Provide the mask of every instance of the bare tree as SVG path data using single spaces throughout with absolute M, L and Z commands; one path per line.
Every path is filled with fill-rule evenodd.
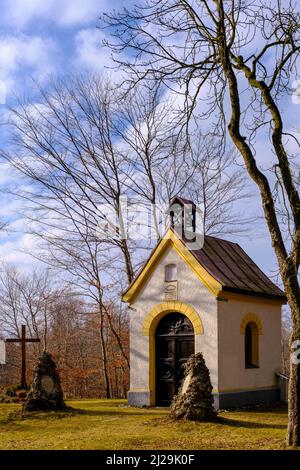
M 288 375 L 289 373 L 290 357 L 289 340 L 291 332 L 291 324 L 289 312 L 285 311 L 284 310 L 282 317 L 282 333 L 281 337 L 282 347 L 282 356 L 283 372 Z
M 90 226 L 96 228 L 103 217 L 101 207 L 107 204 L 120 215 L 121 199 L 124 186 L 121 169 L 123 162 L 113 142 L 113 130 L 110 124 L 111 90 L 103 85 L 101 80 L 92 79 L 88 82 L 84 82 L 79 78 L 75 81 L 70 76 L 69 80 L 54 82 L 51 92 L 47 92 L 40 88 L 40 103 L 32 106 L 27 101 L 12 111 L 12 143 L 16 152 L 5 152 L 5 156 L 15 168 L 35 182 L 33 191 L 23 193 L 24 199 L 33 202 L 40 211 L 39 219 L 46 218 L 48 213 L 61 217 L 59 201 L 63 201 L 63 213 L 67 209 L 80 225 L 80 209 L 83 208 L 89 221 Z M 112 240 L 123 256 L 128 280 L 131 281 L 133 274 L 133 268 L 126 237 L 121 236 L 123 232 L 122 219 L 115 230 Z
M 33 337 L 37 337 L 41 339 L 40 343 L 31 344 L 27 346 L 28 350 L 28 363 L 33 365 L 41 352 L 47 348 L 51 315 L 51 309 L 56 297 L 60 295 L 59 291 L 54 288 L 53 282 L 49 275 L 49 271 L 35 270 L 30 274 L 22 273 L 12 266 L 2 264 L 0 271 L 0 330 L 4 337 L 16 337 L 20 338 L 21 332 L 21 324 L 26 325 L 29 336 Z M 20 347 L 13 345 L 9 352 L 8 368 L 13 372 L 19 371 L 20 365 Z
M 66 208 L 66 218 L 60 217 L 60 230 L 50 230 L 46 232 L 43 226 L 42 231 L 32 232 L 39 241 L 39 251 L 36 250 L 36 257 L 52 268 L 72 290 L 72 292 L 90 304 L 89 310 L 93 315 L 98 314 L 99 322 L 98 329 L 101 347 L 102 368 L 103 368 L 106 393 L 107 398 L 111 398 L 111 390 L 109 376 L 109 361 L 107 349 L 107 334 L 111 332 L 118 346 L 118 350 L 129 368 L 128 352 L 123 345 L 122 329 L 116 324 L 117 310 L 120 317 L 124 315 L 123 309 L 117 307 L 120 290 L 120 273 L 116 277 L 117 265 L 113 261 L 114 254 L 112 249 L 116 249 L 110 241 L 99 237 L 99 232 L 89 226 L 89 221 L 85 210 L 81 208 L 80 224 L 78 221 L 78 207 L 76 219 Z M 56 221 L 58 227 L 58 217 Z
M 106 372 L 108 376 L 111 397 L 120 398 L 125 397 L 128 386 L 129 371 L 123 358 L 119 353 L 116 341 L 105 320 L 105 346 L 109 360 L 107 371 L 103 369 L 102 347 L 99 338 L 99 328 L 101 323 L 97 306 L 72 290 L 66 290 L 66 295 L 59 297 L 53 306 L 51 314 L 51 327 L 49 337 L 49 345 L 57 361 L 65 391 L 69 397 L 107 397 L 106 378 Z M 110 311 L 111 316 L 115 322 L 115 326 L 122 332 L 122 346 L 128 350 L 128 317 L 115 317 L 114 312 Z M 120 320 L 118 326 L 116 320 Z
M 39 352 L 47 347 L 47 337 L 50 308 L 55 296 L 54 290 L 58 296 L 58 291 L 55 291 L 54 286 L 48 271 L 43 271 L 35 269 L 31 274 L 26 274 L 19 271 L 13 266 L 2 264 L 0 272 L 0 320 L 1 330 L 6 334 L 20 336 L 20 323 L 25 324 L 30 335 L 42 337 L 42 343 L 37 345 Z
M 28 203 L 33 224 L 44 222 L 47 227 L 59 228 L 60 219 L 70 216 L 79 224 L 87 225 L 95 231 L 105 218 L 104 206 L 111 208 L 120 218 L 111 227 L 110 243 L 121 253 L 127 279 L 130 283 L 138 263 L 131 255 L 136 252 L 136 243 L 128 239 L 122 216 L 122 197 L 127 196 L 130 204 L 132 200 L 146 206 L 167 203 L 176 195 L 190 192 L 192 187 L 197 200 L 202 200 L 206 188 L 206 181 L 209 170 L 209 182 L 215 177 L 220 179 L 221 185 L 215 184 L 214 192 L 222 194 L 226 180 L 228 198 L 226 217 L 220 222 L 221 213 L 219 209 L 210 207 L 210 219 L 214 218 L 224 225 L 229 222 L 228 212 L 233 225 L 238 220 L 229 198 L 239 191 L 241 200 L 247 194 L 241 190 L 241 171 L 236 169 L 236 177 L 229 186 L 221 158 L 220 140 L 216 137 L 196 136 L 197 150 L 192 152 L 178 139 L 178 127 L 174 126 L 176 119 L 176 108 L 170 99 L 165 99 L 154 86 L 142 87 L 124 97 L 109 85 L 103 77 L 82 78 L 70 76 L 68 79 L 55 81 L 50 91 L 40 90 L 39 103 L 34 105 L 24 102 L 12 111 L 10 151 L 2 150 L 1 155 L 33 184 L 21 193 L 19 187 L 16 191 Z M 154 238 L 159 238 L 157 215 L 154 216 Z M 85 214 L 85 220 L 81 221 L 83 210 Z M 236 224 L 236 233 L 241 225 Z M 203 184 L 197 188 L 200 179 Z M 35 215 L 31 214 L 35 206 Z
M 8 229 L 8 222 L 4 221 L 1 219 L 0 220 L 0 231 L 3 231 Z
M 220 146 L 218 138 L 195 135 L 195 147 L 189 150 L 178 138 L 178 127 L 174 126 L 176 114 L 172 100 L 166 100 L 155 85 L 142 87 L 124 96 L 111 87 L 103 77 L 69 77 L 69 79 L 54 81 L 51 91 L 39 90 L 39 103 L 32 105 L 26 101 L 12 111 L 11 128 L 11 148 L 1 154 L 30 183 L 20 195 L 25 203 L 26 223 L 29 232 L 44 244 L 32 254 L 58 271 L 79 293 L 92 302 L 92 312 L 97 311 L 100 319 L 99 330 L 106 394 L 110 397 L 109 360 L 107 353 L 107 335 L 111 333 L 125 362 L 129 366 L 128 353 L 123 346 L 122 331 L 117 324 L 124 313 L 117 300 L 125 281 L 130 282 L 135 271 L 145 259 L 145 249 L 150 248 L 147 242 L 128 239 L 122 213 L 122 197 L 127 195 L 129 203 L 137 201 L 146 208 L 150 205 L 169 202 L 172 197 L 182 193 L 205 205 L 205 221 L 208 230 L 215 234 L 226 225 L 230 233 L 242 231 L 238 216 L 233 207 L 233 201 L 247 197 L 240 169 L 235 169 L 234 177 L 229 177 L 226 171 L 234 162 L 234 153 L 225 161 L 219 153 Z M 121 216 L 119 220 L 107 222 L 105 211 L 108 207 Z M 155 214 L 155 240 L 159 237 L 158 229 L 159 221 Z M 106 224 L 110 230 L 102 232 Z M 213 192 L 215 204 L 210 201 Z
M 183 185 L 182 194 L 196 203 L 202 208 L 203 225 L 204 233 L 213 236 L 228 236 L 237 235 L 241 236 L 245 233 L 249 234 L 250 228 L 250 224 L 258 217 L 254 210 L 252 214 L 250 209 L 246 215 L 242 213 L 241 205 L 251 201 L 251 196 L 245 172 L 240 167 L 236 165 L 237 151 L 230 149 L 224 153 L 221 150 L 220 140 L 208 135 L 202 136 L 200 131 L 190 136 L 191 142 L 190 153 L 194 170 L 193 176 L 186 185 Z M 179 181 L 186 178 L 185 172 L 178 174 Z
M 122 102 L 123 110 L 116 122 L 116 132 L 122 140 L 124 151 L 124 158 L 128 163 L 127 169 L 135 168 L 133 175 L 127 174 L 132 192 L 137 195 L 138 200 L 148 202 L 153 205 L 162 205 L 165 201 L 169 202 L 177 195 L 183 195 L 204 206 L 204 221 L 205 233 L 215 234 L 236 233 L 240 234 L 243 230 L 240 225 L 250 223 L 250 218 L 243 217 L 234 210 L 233 202 L 237 200 L 241 201 L 250 197 L 249 190 L 247 193 L 247 177 L 240 167 L 235 165 L 237 153 L 233 148 L 229 149 L 224 157 L 222 149 L 222 143 L 217 136 L 203 134 L 197 128 L 190 136 L 191 145 L 186 147 L 184 139 L 178 139 L 178 133 L 180 129 L 176 123 L 177 113 L 176 100 L 166 95 L 155 82 L 147 83 L 143 86 L 125 94 L 125 98 Z M 158 218 L 158 214 L 154 214 L 154 225 L 158 239 L 160 234 Z
M 117 341 L 111 331 L 107 317 L 104 318 L 104 336 L 106 356 L 110 358 L 107 371 L 104 370 L 101 344 L 99 337 L 100 320 L 97 305 L 89 299 L 78 295 L 78 289 L 71 289 L 65 284 L 63 289 L 54 292 L 50 303 L 48 298 L 47 319 L 47 327 L 42 321 L 38 321 L 38 334 L 40 338 L 47 336 L 47 349 L 53 354 L 61 377 L 64 390 L 67 397 L 103 397 L 107 396 L 106 381 L 106 371 L 108 376 L 111 397 L 121 398 L 125 397 L 128 386 L 128 368 L 125 361 L 120 352 Z M 11 305 L 12 301 L 8 301 L 8 291 L 11 298 L 15 299 L 13 303 L 20 312 L 23 302 L 18 294 L 18 289 L 13 290 L 11 285 L 7 289 L 7 282 L 1 285 L 1 301 L 5 301 L 0 314 L 0 330 L 2 326 L 6 327 L 5 336 L 19 336 L 18 326 L 24 321 L 23 314 L 31 326 L 31 314 L 24 307 L 18 321 L 14 321 Z M 19 373 L 21 358 L 19 345 L 8 343 L 7 348 L 7 364 L 0 369 L 0 389 L 17 384 L 19 380 Z M 107 305 L 111 320 L 119 335 L 124 350 L 128 351 L 128 320 L 127 315 L 121 316 L 114 305 Z M 27 351 L 28 379 L 32 378 L 40 349 L 35 345 L 27 344 Z M 8 276 L 14 281 L 16 272 L 11 269 Z M 25 278 L 18 272 L 18 283 Z M 25 289 L 29 293 L 29 285 Z
M 242 156 L 249 176 L 255 183 L 260 193 L 262 206 L 291 312 L 293 325 L 291 347 L 300 337 L 300 294 L 298 278 L 300 255 L 300 201 L 298 189 L 298 173 L 295 169 L 286 138 L 288 131 L 284 129 L 284 119 L 279 100 L 289 92 L 291 80 L 296 77 L 300 46 L 300 16 L 297 2 L 279 0 L 273 1 L 258 0 L 246 2 L 235 0 L 210 0 L 199 2 L 191 0 L 149 0 L 131 9 L 105 15 L 104 21 L 111 29 L 113 39 L 109 45 L 116 54 L 116 61 L 128 72 L 128 82 L 131 88 L 144 79 L 155 81 L 162 85 L 175 88 L 185 96 L 182 118 L 183 127 L 189 127 L 192 117 L 210 119 L 215 131 L 225 136 L 227 127 L 230 138 Z M 299 417 L 300 389 L 300 366 L 291 361 L 289 395 L 289 419 L 287 441 L 289 445 L 300 445 L 300 421 Z M 257 151 L 257 137 L 261 135 L 273 153 L 268 158 Z M 284 206 L 284 212 L 288 214 L 289 229 L 280 224 L 283 209 L 280 201 Z M 199 109 L 198 104 L 203 97 L 202 92 L 208 97 Z M 130 56 L 117 55 L 130 49 Z M 298 144 L 295 134 L 290 133 L 291 138 Z M 268 166 L 271 171 L 262 168 Z

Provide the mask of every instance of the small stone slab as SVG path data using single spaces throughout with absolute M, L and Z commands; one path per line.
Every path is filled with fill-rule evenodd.
M 53 380 L 50 376 L 46 375 L 42 375 L 41 378 L 41 385 L 45 392 L 49 394 L 53 393 L 53 392 L 55 388 L 55 384 Z
M 180 393 L 183 394 L 187 392 L 185 391 L 187 391 L 191 381 L 191 374 L 188 374 L 185 378 L 183 382 L 182 389 L 181 387 Z

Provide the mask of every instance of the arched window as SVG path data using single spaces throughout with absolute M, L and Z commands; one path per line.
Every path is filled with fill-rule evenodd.
M 259 341 L 258 343 L 259 336 L 259 332 L 258 327 L 256 323 L 251 321 L 245 326 L 245 368 L 255 368 L 259 366 Z
M 173 281 L 177 281 L 177 268 L 176 264 L 170 264 L 165 266 L 165 280 L 166 282 Z

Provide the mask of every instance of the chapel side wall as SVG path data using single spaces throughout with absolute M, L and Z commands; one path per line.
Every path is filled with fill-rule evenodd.
M 177 253 L 174 249 L 170 248 L 165 255 L 160 261 L 154 272 L 147 281 L 137 298 L 132 304 L 132 308 L 136 310 L 130 310 L 130 342 L 131 378 L 130 391 L 138 391 L 144 389 L 149 389 L 149 352 L 150 348 L 148 336 L 142 336 L 142 326 L 150 310 L 156 305 L 164 301 L 164 285 L 165 265 L 172 263 L 177 264 L 178 288 L 178 301 L 191 305 L 199 314 L 203 325 L 204 335 L 195 335 L 195 352 L 201 351 L 203 354 L 211 374 L 212 383 L 214 388 L 218 388 L 218 378 L 217 363 L 218 359 L 217 348 L 217 301 L 213 295 L 202 283 L 181 257 Z
M 226 302 L 218 302 L 218 327 L 220 332 L 218 345 L 219 365 L 219 392 L 225 392 L 259 388 L 270 388 L 278 386 L 275 374 L 275 369 L 281 369 L 281 306 L 259 302 L 247 301 L 242 301 L 230 299 Z M 244 340 L 244 334 L 241 334 L 240 327 L 244 316 L 249 313 L 253 313 L 257 315 L 261 321 L 262 325 L 262 335 L 259 335 L 259 368 L 245 369 Z
M 133 305 L 134 310 L 130 308 L 130 385 L 130 391 L 145 392 L 149 391 L 149 336 L 141 336 L 143 321 L 143 317 L 138 309 L 136 304 Z

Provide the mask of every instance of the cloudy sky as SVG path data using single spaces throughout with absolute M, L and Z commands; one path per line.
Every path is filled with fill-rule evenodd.
M 32 76 L 40 81 L 46 80 L 49 75 L 76 69 L 87 69 L 100 70 L 108 59 L 108 52 L 101 47 L 102 32 L 97 29 L 97 19 L 102 12 L 117 5 L 117 0 L 46 0 L 1 0 L 0 67 L 0 79 L 6 84 L 8 91 L 8 101 L 14 90 L 22 88 L 27 95 L 27 89 L 24 89 L 24 80 L 28 76 Z
M 1 104 L 4 100 L 4 93 L 6 89 L 6 104 L 13 105 L 15 95 L 31 96 L 32 84 L 32 77 L 45 85 L 50 75 L 59 75 L 69 72 L 92 71 L 101 71 L 110 61 L 109 52 L 100 45 L 105 33 L 97 28 L 98 18 L 101 13 L 119 6 L 128 6 L 129 1 L 115 0 L 1 0 L 0 35 L 0 119 L 4 119 L 7 108 L 5 104 Z M 262 222 L 257 222 L 250 236 L 237 240 L 255 261 L 269 274 L 277 267 L 268 235 Z M 21 252 L 25 250 L 30 252 L 33 242 L 30 236 L 17 232 L 13 234 L 2 234 L 0 240 L 0 258 L 24 266 L 30 267 L 33 259 Z M 18 203 L 4 192 L 12 183 L 16 184 L 15 177 L 11 175 L 6 166 L 2 165 L 0 169 L 0 187 L 2 191 L 0 216 L 9 221 Z M 259 198 L 252 199 L 252 207 L 246 206 L 242 209 L 246 212 L 253 211 L 259 214 Z M 10 225 L 17 231 L 22 228 L 19 218 L 15 216 Z M 293 106 L 293 120 L 300 122 L 299 106 Z M 0 125 L 0 146 L 5 142 L 5 129 Z M 265 151 L 263 141 L 260 150 Z M 257 196 L 254 184 L 252 188 Z M 288 108 L 292 103 L 286 103 Z
M 1 0 L 0 35 L 0 123 L 4 121 L 8 106 L 13 105 L 15 96 L 33 96 L 32 92 L 34 87 L 32 79 L 46 86 L 50 76 L 85 71 L 98 72 L 108 65 L 110 58 L 109 52 L 101 46 L 104 33 L 97 28 L 99 15 L 104 11 L 112 8 L 119 3 L 115 0 Z M 31 265 L 32 259 L 22 251 L 31 251 L 33 240 L 31 236 L 20 233 L 22 229 L 22 223 L 18 216 L 11 217 L 19 207 L 18 202 L 5 193 L 6 189 L 16 186 L 15 176 L 10 173 L 6 165 L 2 164 L 0 168 L 0 187 L 2 191 L 1 198 L 0 217 L 5 220 L 10 220 L 10 227 L 16 232 L 12 234 L 2 234 L 0 240 L 0 258 L 26 267 Z M 5 142 L 5 127 L 0 125 L 0 146 Z

